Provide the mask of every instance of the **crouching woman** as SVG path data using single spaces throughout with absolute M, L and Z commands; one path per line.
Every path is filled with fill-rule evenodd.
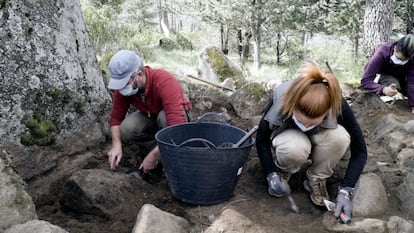
M 269 194 L 278 197 L 289 195 L 291 191 L 288 182 L 291 174 L 298 172 L 302 168 L 306 167 L 306 179 L 304 183 L 305 189 L 310 193 L 310 198 L 315 205 L 324 206 L 324 199 L 329 199 L 326 187 L 326 180 L 333 175 L 335 167 L 350 146 L 351 157 L 345 174 L 338 187 L 336 218 L 343 212 L 350 217 L 352 213 L 352 197 L 355 186 L 365 165 L 367 157 L 366 145 L 359 125 L 352 111 L 342 95 L 338 80 L 331 72 L 323 70 L 315 62 L 307 62 L 298 70 L 296 78 L 275 87 L 273 91 L 273 95 L 261 119 L 256 139 L 257 150 L 267 181 Z

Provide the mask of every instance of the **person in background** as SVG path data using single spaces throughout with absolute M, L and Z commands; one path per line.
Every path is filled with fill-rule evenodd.
M 365 67 L 361 83 L 362 87 L 367 90 L 378 95 L 390 96 L 390 97 L 394 96 L 399 92 L 408 97 L 408 103 L 411 113 L 414 114 L 414 63 L 413 59 L 414 53 L 414 34 L 408 34 L 395 42 L 390 42 L 380 45 L 376 50 L 374 54 L 370 59 Z
M 188 111 L 192 110 L 191 104 L 185 97 L 181 87 L 177 79 L 170 73 L 162 69 L 155 69 L 148 66 L 144 66 L 142 60 L 135 52 L 127 50 L 121 50 L 114 54 L 109 63 L 109 69 L 111 76 L 108 86 L 109 90 L 114 90 L 113 95 L 113 104 L 110 118 L 110 122 L 112 141 L 112 146 L 108 153 L 109 164 L 111 169 L 115 169 L 123 157 L 122 142 L 128 141 L 139 145 L 143 150 L 148 152 L 141 164 L 139 169 L 145 173 L 147 173 L 158 165 L 160 158 L 160 152 L 155 139 L 155 135 L 158 130 L 165 127 L 189 121 Z M 138 110 L 127 115 L 128 110 L 132 106 Z
M 290 195 L 291 190 L 288 182 L 291 175 L 306 167 L 306 179 L 304 183 L 305 189 L 309 192 L 311 201 L 318 206 L 324 206 L 324 199 L 330 200 L 325 181 L 334 174 L 334 168 L 350 146 L 351 155 L 346 172 L 340 183 L 336 200 L 337 208 L 334 216 L 338 217 L 342 211 L 350 218 L 352 213 L 352 198 L 355 186 L 365 165 L 367 158 L 367 149 L 360 127 L 349 106 L 342 96 L 338 81 L 332 73 L 322 70 L 315 62 L 306 62 L 298 71 L 295 79 L 282 83 L 274 88 L 272 97 L 260 121 L 256 139 L 257 152 L 267 181 L 269 194 L 276 197 Z

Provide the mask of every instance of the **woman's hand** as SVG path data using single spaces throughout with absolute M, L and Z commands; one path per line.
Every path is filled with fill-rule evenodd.
M 394 85 L 396 84 L 392 84 L 388 86 L 384 86 L 383 90 L 382 91 L 384 95 L 392 97 L 393 96 L 397 94 L 398 92 L 397 88 Z

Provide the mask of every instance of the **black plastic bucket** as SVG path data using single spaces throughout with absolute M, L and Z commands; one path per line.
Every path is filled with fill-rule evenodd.
M 197 122 L 193 123 L 185 123 L 167 127 L 159 131 L 155 136 L 161 152 L 161 158 L 165 171 L 169 187 L 174 197 L 185 203 L 200 205 L 210 205 L 219 203 L 227 200 L 233 196 L 233 193 L 243 166 L 246 161 L 254 141 L 253 137 L 248 139 L 238 147 L 219 147 L 228 141 L 235 144 L 248 133 L 234 126 L 227 124 L 211 122 Z

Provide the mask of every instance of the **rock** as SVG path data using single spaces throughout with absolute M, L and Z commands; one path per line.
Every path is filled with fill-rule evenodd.
M 400 217 L 396 216 L 391 216 L 387 224 L 388 232 L 389 233 L 414 233 L 414 222 L 410 221 L 408 221 Z
M 324 226 L 328 231 L 337 232 L 347 232 L 352 233 L 350 232 L 361 233 L 386 233 L 385 222 L 379 219 L 367 218 L 353 218 L 351 224 L 344 224 L 340 223 L 335 219 L 331 213 L 326 213 L 323 218 L 322 222 Z
M 411 121 L 406 122 L 404 125 L 405 130 L 410 134 L 414 134 L 414 120 L 409 120 Z
M 0 19 L 2 43 L 0 49 L 2 56 L 0 63 L 0 74 L 2 74 L 2 86 L 0 94 L 0 145 L 4 146 L 16 162 L 15 166 L 19 173 L 24 173 L 24 179 L 31 179 L 30 173 L 35 173 L 39 167 L 40 172 L 44 172 L 53 167 L 59 157 L 54 153 L 44 153 L 40 146 L 54 145 L 56 150 L 75 153 L 97 145 L 106 139 L 101 129 L 108 124 L 102 114 L 110 111 L 111 99 L 106 87 L 93 50 L 90 44 L 79 1 L 67 1 L 59 0 L 52 4 L 47 4 L 34 0 L 27 1 L 4 1 L 0 10 Z M 11 143 L 23 147 L 17 149 Z
M 35 233 L 67 233 L 69 232 L 65 230 L 48 222 L 40 220 L 32 220 L 22 224 L 16 225 L 6 230 L 4 233 L 28 233 L 26 232 Z
M 397 191 L 397 195 L 401 202 L 401 209 L 408 214 L 409 218 L 414 218 L 414 202 L 411 200 L 414 200 L 414 172 L 413 170 L 409 170 L 402 184 L 398 187 Z
M 3 151 L 0 151 L 0 232 L 2 232 L 6 229 L 14 225 L 26 222 L 33 219 L 37 219 L 36 209 L 32 200 L 25 190 L 25 184 L 23 180 L 16 174 L 10 166 L 11 161 L 7 154 Z
M 391 155 L 400 153 L 401 149 L 406 147 L 406 145 L 411 144 L 412 139 L 408 138 L 406 131 L 402 129 L 404 128 L 403 123 L 398 120 L 400 118 L 391 113 L 386 115 L 381 123 L 377 125 L 371 136 L 374 143 L 386 143 L 386 145 L 384 146 Z
M 401 171 L 405 171 L 414 167 L 414 149 L 412 148 L 404 148 L 399 154 L 398 152 L 397 161 L 398 166 L 399 164 L 399 168 Z
M 136 223 L 131 233 L 162 233 L 166 232 L 171 233 L 183 233 L 188 232 L 189 224 L 184 218 L 179 217 L 167 212 L 162 211 L 151 204 L 146 204 L 142 206 L 142 207 L 137 217 Z
M 66 181 L 62 191 L 62 196 L 60 200 L 61 206 L 65 209 L 80 213 L 89 214 L 109 218 L 115 210 L 124 200 L 126 193 L 132 193 L 136 187 L 133 187 L 131 181 L 133 180 L 140 181 L 125 174 L 114 172 L 116 173 L 98 169 L 89 169 L 87 170 L 82 170 L 75 173 Z
M 244 81 L 243 75 L 240 69 L 234 63 L 230 61 L 220 49 L 216 47 L 207 47 L 200 53 L 199 60 L 199 64 L 198 69 L 200 74 L 199 76 L 203 79 L 213 82 L 220 83 L 229 78 L 233 79 L 237 86 L 238 81 Z
M 213 222 L 211 226 L 204 231 L 204 233 L 249 233 L 253 232 L 258 233 L 266 233 L 260 226 L 255 224 L 249 219 L 243 215 L 236 211 L 232 209 L 225 209 L 217 219 Z
M 381 215 L 385 213 L 388 207 L 388 199 L 383 185 L 379 176 L 374 173 L 369 173 L 365 174 L 362 174 L 356 187 L 356 191 L 353 200 L 353 216 L 361 216 L 368 217 L 377 216 Z

